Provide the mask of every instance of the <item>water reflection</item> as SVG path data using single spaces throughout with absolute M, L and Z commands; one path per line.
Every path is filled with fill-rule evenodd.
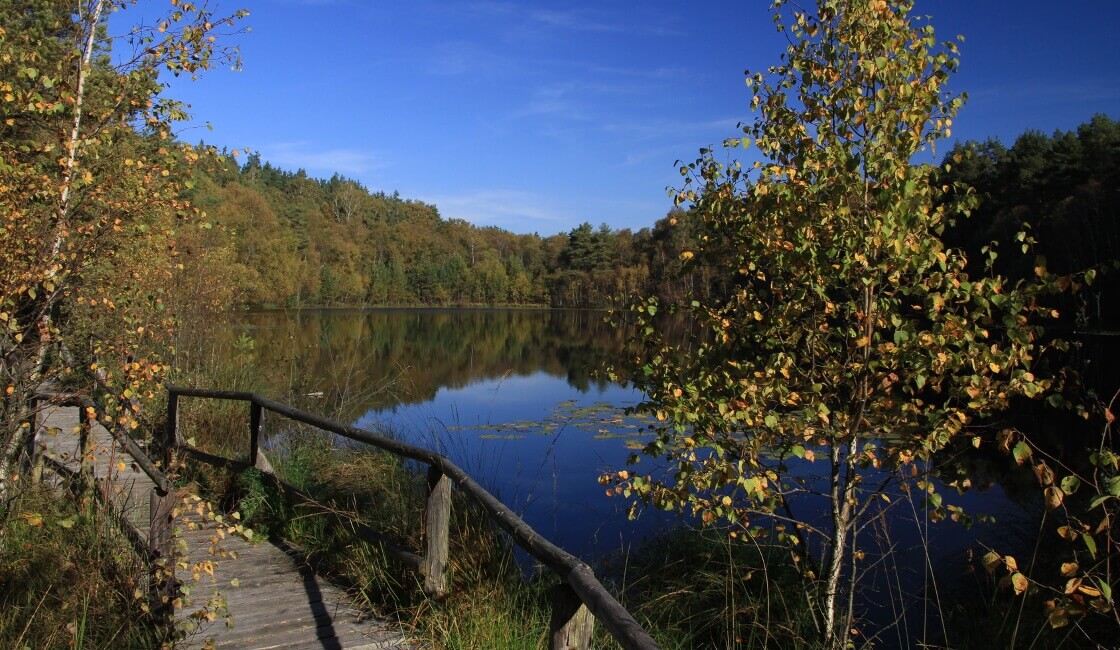
M 637 404 L 640 396 L 634 389 L 604 379 L 597 371 L 620 358 L 626 335 L 605 322 L 605 312 L 578 310 L 358 310 L 266 311 L 246 315 L 239 330 L 252 336 L 255 364 L 268 379 L 271 394 L 292 398 L 323 393 L 311 408 L 365 428 L 386 428 L 407 441 L 447 454 L 551 541 L 586 558 L 613 551 L 670 520 L 668 515 L 653 512 L 636 523 L 628 521 L 623 500 L 607 497 L 596 481 L 601 473 L 624 466 L 629 455 L 642 445 L 644 420 L 620 417 L 620 409 Z
M 397 310 L 318 310 L 258 312 L 246 315 L 241 326 L 253 336 L 257 363 L 277 390 L 323 392 L 330 412 L 339 412 L 340 419 L 355 420 L 368 411 L 433 401 L 441 389 L 461 389 L 479 381 L 527 377 L 540 373 L 564 379 L 575 391 L 604 390 L 611 382 L 594 376 L 594 371 L 620 355 L 625 335 L 604 322 L 604 312 L 581 310 L 463 310 L 405 309 Z

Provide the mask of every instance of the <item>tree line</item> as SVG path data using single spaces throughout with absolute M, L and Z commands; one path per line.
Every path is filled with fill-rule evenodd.
M 240 165 L 231 155 L 198 169 L 186 198 L 205 212 L 201 245 L 225 268 L 212 270 L 229 281 L 236 303 L 245 306 L 510 304 L 567 307 L 617 306 L 633 295 L 654 295 L 671 304 L 719 293 L 723 272 L 707 264 L 685 264 L 687 252 L 697 249 L 700 235 L 696 210 L 675 208 L 648 227 L 636 231 L 586 223 L 555 235 L 519 234 L 442 216 L 435 205 L 364 187 L 359 181 L 339 175 L 317 180 L 302 170 L 287 172 L 252 154 Z M 1009 148 L 995 139 L 957 143 L 942 159 L 942 182 L 975 187 L 979 201 L 971 217 L 946 226 L 946 242 L 967 251 L 976 272 L 990 249 L 1020 245 L 1016 238 L 1025 225 L 1033 227 L 1034 251 L 1048 260 L 1047 267 L 1061 274 L 1110 266 L 1120 243 L 1120 224 L 1117 220 L 1120 156 L 1120 122 L 1098 114 L 1073 131 L 1023 133 Z M 1115 322 L 1117 315 L 1105 296 L 1116 289 L 1112 277 L 1102 277 L 1098 284 L 1078 293 L 1064 312 L 1081 324 Z M 1004 256 L 995 267 L 1016 280 L 1033 273 L 1033 265 Z

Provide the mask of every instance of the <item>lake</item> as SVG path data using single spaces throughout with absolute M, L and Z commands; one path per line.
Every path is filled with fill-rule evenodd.
M 646 511 L 635 521 L 628 520 L 625 500 L 607 497 L 596 479 L 604 472 L 625 467 L 627 457 L 642 446 L 647 420 L 623 415 L 624 408 L 636 405 L 642 396 L 629 386 L 609 381 L 598 371 L 621 356 L 626 336 L 606 323 L 604 312 L 568 310 L 521 310 L 382 309 L 268 311 L 245 314 L 235 330 L 252 337 L 252 358 L 279 395 L 322 393 L 322 412 L 365 428 L 387 428 L 406 441 L 439 451 L 450 457 L 552 542 L 591 562 L 622 550 L 641 538 L 681 520 L 661 512 Z M 888 529 L 871 532 L 863 542 L 894 550 L 871 555 L 887 561 L 867 584 L 873 595 L 861 598 L 868 618 L 889 618 L 883 593 L 906 583 L 911 594 L 926 587 L 923 537 L 928 535 L 931 560 L 942 587 L 969 579 L 968 551 L 983 553 L 981 543 L 1020 553 L 1024 539 L 1030 540 L 1040 514 L 1037 485 L 1028 473 L 1014 471 L 1005 455 L 991 454 L 967 459 L 978 479 L 974 488 L 962 494 L 943 488 L 944 500 L 970 512 L 995 515 L 999 521 L 967 528 L 950 522 L 930 524 L 919 510 L 895 509 Z M 823 519 L 819 506 L 796 504 L 799 518 Z M 799 469 L 806 474 L 824 469 L 821 463 Z M 657 461 L 644 459 L 643 467 L 656 466 Z M 907 576 L 893 585 L 880 582 Z
M 596 479 L 607 470 L 624 468 L 628 456 L 641 446 L 643 419 L 623 416 L 621 409 L 638 404 L 639 392 L 599 376 L 600 368 L 619 357 L 626 336 L 605 323 L 605 312 L 578 310 L 389 309 L 385 310 L 317 310 L 253 312 L 244 316 L 236 329 L 252 337 L 254 362 L 276 392 L 323 393 L 323 413 L 364 428 L 386 428 L 406 441 L 445 453 L 550 540 L 573 553 L 589 559 L 623 549 L 635 539 L 676 520 L 663 512 L 647 512 L 636 522 L 628 521 L 624 500 L 607 497 Z

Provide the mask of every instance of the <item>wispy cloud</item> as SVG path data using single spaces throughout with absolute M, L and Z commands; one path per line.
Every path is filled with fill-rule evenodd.
M 460 40 L 443 42 L 436 45 L 424 55 L 423 71 L 433 75 L 448 76 L 489 74 L 487 75 L 504 74 L 520 69 L 520 63 L 508 57 L 501 56 L 484 46 L 473 42 Z
M 625 21 L 610 16 L 603 9 L 573 8 L 555 9 L 533 8 L 520 3 L 494 1 L 470 3 L 464 6 L 465 10 L 497 20 L 506 20 L 523 28 L 549 28 L 557 31 L 673 35 L 678 32 L 669 27 L 669 23 L 661 14 L 650 12 L 645 16 L 636 15 L 635 11 L 628 11 Z
M 583 119 L 583 113 L 573 95 L 579 86 L 573 82 L 558 82 L 538 87 L 534 90 L 530 99 L 525 105 L 513 112 L 512 117 L 517 118 L 551 115 L 561 115 L 569 119 Z
M 371 152 L 348 148 L 315 149 L 310 142 L 304 141 L 274 143 L 260 147 L 262 157 L 277 166 L 292 169 L 303 169 L 313 172 L 337 172 L 348 175 L 355 175 L 365 174 L 388 166 L 385 162 L 379 160 Z
M 551 234 L 564 229 L 565 224 L 571 223 L 573 215 L 552 205 L 548 198 L 531 192 L 510 190 L 494 189 L 451 195 L 431 195 L 420 197 L 423 201 L 437 205 L 443 218 L 461 219 L 480 226 L 497 226 L 520 233 L 539 232 L 543 234 Z

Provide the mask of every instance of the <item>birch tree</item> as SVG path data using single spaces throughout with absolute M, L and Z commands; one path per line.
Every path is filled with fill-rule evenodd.
M 115 417 L 134 427 L 140 399 L 151 394 L 166 365 L 140 354 L 148 343 L 171 326 L 160 293 L 176 270 L 175 227 L 193 211 L 181 198 L 186 169 L 205 153 L 175 142 L 171 126 L 187 117 L 181 104 L 162 96 L 161 74 L 196 76 L 218 64 L 236 64 L 236 52 L 219 44 L 218 35 L 234 31 L 243 10 L 221 18 L 203 4 L 171 0 L 164 18 L 115 37 L 108 32 L 108 16 L 136 4 L 126 0 L 17 0 L 0 2 L 0 256 L 0 383 L 4 391 L 0 424 L 0 472 L 9 472 L 28 434 L 29 397 L 43 381 L 95 370 L 115 388 L 110 403 L 127 405 Z M 76 340 L 97 333 L 102 351 L 112 365 L 95 368 L 89 354 L 80 355 L 91 368 L 69 368 L 58 353 L 61 344 L 88 352 L 89 342 Z
M 628 313 L 640 331 L 627 372 L 648 397 L 643 406 L 661 423 L 643 455 L 667 461 L 667 471 L 624 471 L 603 477 L 613 492 L 666 509 L 683 511 L 738 538 L 757 536 L 788 542 L 805 574 L 808 598 L 826 648 L 845 647 L 853 624 L 853 591 L 863 549 L 858 531 L 894 493 L 924 494 L 934 517 L 959 517 L 960 511 L 943 503 L 923 470 L 938 450 L 959 439 L 980 441 L 983 419 L 1007 407 L 1013 396 L 1041 394 L 1050 383 L 1032 373 L 1041 331 L 1033 324 L 1040 283 L 1011 284 L 995 274 L 968 275 L 964 253 L 944 246 L 940 234 L 972 208 L 970 192 L 940 186 L 934 166 L 920 162 L 940 138 L 947 137 L 963 97 L 947 94 L 947 83 L 957 67 L 957 42 L 938 42 L 931 25 L 911 16 L 911 0 L 820 0 L 807 9 L 781 0 L 775 4 L 775 23 L 790 39 L 781 63 L 746 78 L 756 119 L 743 127 L 743 136 L 725 142 L 726 156 L 710 150 L 680 169 L 685 186 L 671 193 L 701 220 L 697 247 L 680 253 L 687 266 L 714 268 L 730 280 L 721 295 L 695 299 L 685 311 L 704 332 L 686 349 L 659 335 L 656 298 L 638 302 Z M 755 153 L 756 162 L 725 162 L 738 150 Z

